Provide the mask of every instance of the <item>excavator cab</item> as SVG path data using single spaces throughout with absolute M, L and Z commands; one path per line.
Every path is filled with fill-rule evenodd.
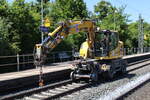
M 104 57 L 109 56 L 109 52 L 113 50 L 113 49 L 117 47 L 118 43 L 117 45 L 119 39 L 117 38 L 119 38 L 117 32 L 115 32 L 108 30 L 101 30 L 103 31 L 96 32 L 95 42 L 94 46 L 95 52 L 95 56 L 98 57 Z

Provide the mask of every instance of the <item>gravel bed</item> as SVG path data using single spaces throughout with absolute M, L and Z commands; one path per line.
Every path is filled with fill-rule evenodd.
M 62 99 L 67 100 L 96 100 L 100 98 L 101 96 L 105 95 L 109 92 L 114 90 L 118 87 L 129 82 L 130 81 L 134 80 L 135 79 L 141 75 L 145 74 L 150 72 L 150 65 L 140 67 L 141 66 L 134 65 L 129 67 L 128 66 L 127 70 L 132 70 L 132 71 L 125 75 L 121 76 L 117 76 L 114 80 L 110 81 L 108 81 L 101 79 L 103 80 L 99 81 L 101 82 L 95 85 L 80 91 L 78 91 L 70 95 L 66 96 L 65 96 L 62 98 L 59 99 L 64 100 Z M 138 69 L 134 70 L 131 69 L 136 67 L 139 67 Z M 150 63 L 150 61 L 146 61 L 149 63 Z
M 137 89 L 136 91 L 132 92 L 133 93 L 124 98 L 124 100 L 150 100 L 150 79 L 148 83 L 147 83 L 143 86 Z

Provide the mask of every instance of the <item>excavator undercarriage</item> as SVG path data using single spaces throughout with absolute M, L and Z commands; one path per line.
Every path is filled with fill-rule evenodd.
M 100 60 L 94 59 L 90 59 L 88 60 L 80 60 L 75 64 L 73 66 L 73 70 L 70 75 L 70 78 L 75 81 L 77 79 L 83 78 L 87 78 L 91 80 L 92 81 L 98 81 L 99 76 L 103 76 L 103 78 L 110 79 L 112 79 L 114 76 L 116 72 L 125 73 L 126 73 L 127 62 L 126 61 L 121 59 L 109 60 Z

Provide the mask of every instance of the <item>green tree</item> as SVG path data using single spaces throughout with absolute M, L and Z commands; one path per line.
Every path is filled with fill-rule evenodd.
M 144 27 L 144 38 L 145 36 L 144 43 L 145 48 L 146 47 L 150 47 L 150 24 L 146 22 L 145 21 L 143 25 Z
M 113 8 L 110 2 L 104 1 L 99 1 L 101 2 L 97 3 L 98 4 L 94 6 L 94 10 L 96 14 L 98 19 L 101 20 L 102 20 L 107 16 L 112 13 L 110 12 L 113 12 Z
M 43 3 L 46 3 L 51 0 L 43 0 Z M 37 2 L 41 3 L 42 0 L 37 0 Z
M 133 47 L 138 47 L 138 33 L 139 35 L 138 30 L 138 22 L 132 22 L 134 23 L 130 23 L 128 28 L 129 30 L 129 34 L 131 38 L 130 41 L 131 39 L 131 43 Z
M 10 43 L 9 38 L 11 35 L 9 32 L 9 30 L 11 27 L 11 23 L 9 22 L 7 21 L 9 20 L 3 19 L 0 17 L 0 44 L 1 46 L 0 51 L 0 55 L 9 55 L 13 54 L 13 53 L 18 51 L 19 50 L 11 46 L 13 45 Z
M 8 16 L 10 21 L 13 22 L 12 27 L 10 30 L 10 32 L 12 36 L 13 37 L 9 40 L 14 43 L 14 42 L 17 43 L 19 42 L 19 44 L 16 44 L 17 46 L 20 50 L 19 52 L 22 53 L 27 53 L 32 52 L 34 46 L 36 41 L 39 41 L 37 40 L 40 35 L 39 33 L 38 35 L 39 30 L 38 28 L 39 26 L 38 21 L 39 23 L 39 18 L 36 17 L 39 17 L 37 13 L 36 14 L 34 10 L 32 10 L 32 6 L 28 3 L 25 3 L 25 0 L 16 0 L 18 1 L 14 1 L 11 6 L 9 12 L 9 16 Z
M 138 33 L 139 35 L 138 26 L 139 23 L 137 22 L 132 22 L 134 23 L 130 23 L 128 29 L 129 27 L 129 34 L 131 38 L 130 40 L 133 47 L 138 47 L 138 40 L 139 36 Z M 150 45 L 150 24 L 146 22 L 145 21 L 143 25 L 144 27 L 144 34 L 146 37 L 144 40 L 144 45 L 145 47 L 149 47 Z
M 66 20 L 73 20 L 77 19 L 81 20 L 82 19 L 86 19 L 88 16 L 88 12 L 86 6 L 86 5 L 83 0 L 54 0 L 56 1 L 48 4 L 50 8 L 49 9 L 49 14 L 47 16 L 51 18 L 54 24 L 54 26 L 56 26 L 58 22 Z M 59 46 L 54 50 L 71 50 L 73 46 L 74 47 L 80 48 L 79 47 L 79 46 L 84 39 L 84 33 L 79 33 L 77 34 L 71 35 L 67 37 L 64 41 L 59 44 Z M 50 29 L 55 29 L 53 28 L 55 27 L 51 26 L 52 28 Z M 79 41 L 80 40 L 82 41 Z
M 111 3 L 110 3 L 106 1 L 100 1 L 95 7 L 95 16 L 94 16 L 97 20 L 98 18 L 97 26 L 99 26 L 103 31 L 103 29 L 114 30 L 116 31 L 117 30 L 120 36 L 120 40 L 124 42 L 125 43 L 125 47 L 131 47 L 130 42 L 131 42 L 130 40 L 128 26 L 127 21 L 128 23 L 128 15 L 124 13 L 124 11 L 125 7 L 123 7 L 117 8 L 112 6 Z
M 10 21 L 9 17 L 11 16 L 10 13 L 11 10 L 9 9 L 11 8 L 6 0 L 1 0 L 0 3 L 0 13 L 1 11 L 0 16 L 2 20 L 3 24 L 0 25 L 5 25 L 0 27 L 5 27 L 3 28 L 5 29 L 1 28 L 2 33 L 0 34 L 4 34 L 1 36 L 4 36 L 2 40 L 7 44 L 2 47 L 8 46 L 9 47 L 5 52 L 4 54 L 3 52 L 3 56 L 5 53 L 5 55 L 10 54 L 14 54 L 20 51 L 20 50 L 19 46 L 18 46 L 20 42 L 19 41 L 15 41 L 16 38 L 18 38 L 18 35 L 16 34 L 11 34 L 15 31 L 13 29 L 11 32 L 11 30 L 13 26 L 13 22 L 11 21 Z M 6 53 L 7 50 L 10 51 Z M 11 26 L 10 28 L 10 24 L 11 22 Z M 3 20 L 6 19 L 8 20 Z M 8 27 L 7 25 L 8 23 Z
M 0 0 L 0 16 L 2 17 L 6 17 L 8 12 L 9 6 L 7 0 Z
M 49 13 L 53 20 L 57 22 L 64 20 L 71 19 L 82 19 L 87 18 L 88 12 L 86 6 L 86 5 L 83 0 L 56 0 L 56 1 L 52 3 L 50 13 Z

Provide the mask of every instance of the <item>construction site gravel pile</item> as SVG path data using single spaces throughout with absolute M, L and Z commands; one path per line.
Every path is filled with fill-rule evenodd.
M 110 92 L 112 92 L 117 88 L 123 85 L 124 85 L 129 82 L 134 80 L 138 77 L 143 75 L 147 73 L 150 73 L 150 61 L 147 61 L 143 64 L 147 64 L 145 66 L 141 64 L 137 65 L 134 65 L 127 68 L 128 74 L 121 76 L 118 77 L 118 76 L 111 81 L 107 81 L 103 79 L 101 79 L 99 83 L 94 86 L 92 86 L 83 90 L 76 92 L 67 96 L 61 98 L 61 99 L 76 100 L 96 100 L 101 99 L 99 98 L 106 95 Z M 142 99 L 146 99 L 147 98 L 147 94 L 145 93 L 142 95 L 144 95 Z M 127 99 L 129 100 L 128 97 Z M 140 92 L 142 93 L 142 91 Z

